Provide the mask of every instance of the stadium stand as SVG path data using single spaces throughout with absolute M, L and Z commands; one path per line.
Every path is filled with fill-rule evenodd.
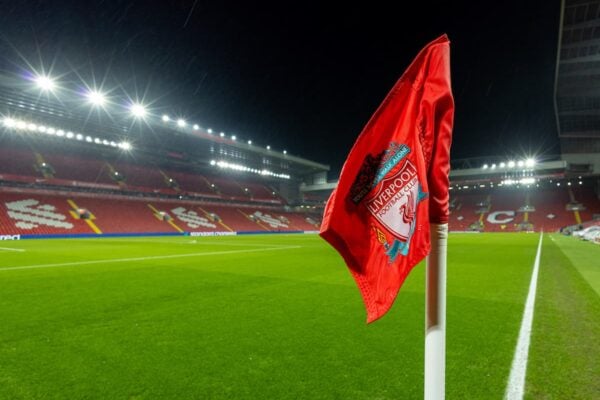
M 19 74 L 7 75 L 0 73 L 2 92 L 0 132 L 0 234 L 22 234 L 179 233 L 268 232 L 313 231 L 319 227 L 325 202 L 337 184 L 328 180 L 329 166 L 221 133 L 217 135 L 197 124 L 180 124 L 167 116 L 161 117 L 151 113 L 142 120 L 131 120 L 127 112 L 94 115 L 91 119 L 88 110 L 69 106 L 81 100 L 68 95 L 77 92 L 79 82 L 62 80 L 61 87 L 74 89 L 63 91 L 60 99 L 28 94 Z M 452 161 L 450 230 L 492 232 L 551 231 L 580 226 L 600 217 L 600 187 L 598 163 L 581 159 L 580 155 L 567 162 L 568 157 L 544 155 L 544 159 L 526 158 L 521 159 L 481 158 Z M 578 149 L 584 152 L 600 153 L 585 146 Z
M 82 219 L 76 218 L 72 212 L 76 209 L 70 205 L 66 197 L 44 195 L 28 193 L 0 193 L 0 234 L 72 234 L 93 233 L 92 228 Z
M 0 234 L 45 234 L 140 233 L 223 232 L 277 232 L 315 230 L 316 226 L 307 221 L 303 214 L 259 207 L 237 206 L 227 206 L 185 201 L 165 201 L 161 199 L 139 198 L 91 194 L 49 194 L 45 191 L 33 190 L 22 190 L 15 194 L 5 189 L 0 191 Z M 80 213 L 88 215 L 85 219 L 81 217 Z
M 0 159 L 2 162 L 0 168 L 0 174 L 4 174 L 33 177 L 41 177 L 41 175 L 34 169 L 35 161 L 34 153 L 30 150 L 15 148 L 4 147 L 2 142 L 0 144 Z

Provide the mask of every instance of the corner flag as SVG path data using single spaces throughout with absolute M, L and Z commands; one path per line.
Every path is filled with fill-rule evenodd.
M 449 156 L 454 109 L 450 78 L 449 43 L 447 36 L 443 35 L 423 48 L 389 93 L 359 136 L 344 165 L 337 187 L 330 197 L 325 210 L 320 235 L 342 255 L 360 289 L 367 311 L 367 323 L 373 322 L 385 314 L 392 305 L 402 284 L 413 267 L 429 254 L 431 245 L 430 236 L 430 224 L 447 224 L 449 212 Z

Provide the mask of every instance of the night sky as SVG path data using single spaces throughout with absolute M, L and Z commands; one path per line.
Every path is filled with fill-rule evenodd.
M 409 7 L 373 2 L 332 6 L 308 2 L 285 2 L 269 3 L 186 0 L 166 1 L 38 1 L 0 1 L 0 57 L 2 70 L 37 68 L 51 69 L 53 75 L 69 74 L 68 79 L 105 81 L 104 90 L 124 91 L 133 97 L 143 97 L 158 115 L 165 112 L 238 137 L 331 165 L 334 179 L 351 147 L 366 122 L 421 47 L 444 32 L 451 38 L 453 88 L 456 106 L 452 159 L 486 156 L 517 156 L 558 154 L 557 137 L 552 100 L 560 6 L 560 1 L 454 2 L 420 2 Z

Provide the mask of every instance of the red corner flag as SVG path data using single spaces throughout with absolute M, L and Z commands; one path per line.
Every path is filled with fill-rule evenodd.
M 358 285 L 366 306 L 368 324 L 384 315 L 392 305 L 402 284 L 413 267 L 429 253 L 430 247 L 429 223 L 443 224 L 448 222 L 449 155 L 454 108 L 450 79 L 449 40 L 445 34 L 424 48 L 397 82 L 361 133 L 344 164 L 338 185 L 330 197 L 325 210 L 320 235 L 342 255 Z

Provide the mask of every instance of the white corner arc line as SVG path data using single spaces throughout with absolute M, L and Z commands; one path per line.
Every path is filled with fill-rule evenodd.
M 118 263 L 134 261 L 141 261 L 167 259 L 191 257 L 199 257 L 213 255 L 221 255 L 256 252 L 273 251 L 301 248 L 303 246 L 290 246 L 286 247 L 265 248 L 253 249 L 235 250 L 225 251 L 205 252 L 158 256 L 136 257 L 130 258 L 108 259 L 88 261 L 48 264 L 44 264 L 23 266 L 7 267 L 0 268 L 0 271 L 5 271 L 20 270 L 33 269 L 50 268 L 71 266 L 88 265 L 107 263 Z
M 524 395 L 525 381 L 527 369 L 528 355 L 533 319 L 539 269 L 543 236 L 543 232 L 541 232 L 536 255 L 531 279 L 520 329 L 509 378 L 508 383 L 504 397 L 505 400 L 522 400 Z
M 0 247 L 0 250 L 9 251 L 21 252 L 25 252 L 25 250 L 23 249 L 14 248 L 10 248 Z

